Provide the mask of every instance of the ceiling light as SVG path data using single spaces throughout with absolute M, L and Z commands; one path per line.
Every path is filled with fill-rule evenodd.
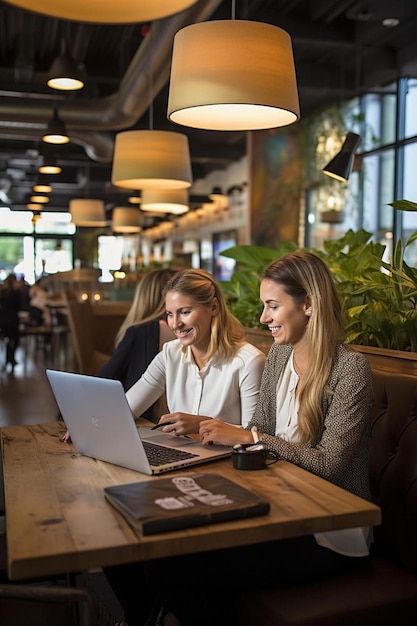
M 180 214 L 186 213 L 189 209 L 188 198 L 188 193 L 186 189 L 143 189 L 142 196 L 141 209 L 148 212 Z
M 112 230 L 117 233 L 122 233 L 126 234 L 131 233 L 137 233 L 141 231 L 140 222 L 140 211 L 138 208 L 128 207 L 114 207 L 112 214 Z
M 54 156 L 48 153 L 44 153 L 42 158 L 42 162 L 37 171 L 41 174 L 46 174 L 50 175 L 55 174 L 59 174 L 62 172 L 62 168 L 58 165 L 56 160 Z
M 343 182 L 348 180 L 352 170 L 355 154 L 361 140 L 360 135 L 350 132 L 347 135 L 340 151 L 327 165 L 322 171 L 329 176 Z
M 49 202 L 50 200 L 48 196 L 40 195 L 35 195 L 30 197 L 30 202 L 35 203 L 39 203 L 44 204 Z
M 112 183 L 116 186 L 131 189 L 169 189 L 190 187 L 192 182 L 192 174 L 187 135 L 168 131 L 145 130 L 143 131 L 129 131 L 121 132 L 116 135 L 112 171 Z
M 53 116 L 49 122 L 47 128 L 46 133 L 42 136 L 42 140 L 46 143 L 57 144 L 64 144 L 69 142 L 70 140 L 64 123 L 58 115 L 57 111 L 55 108 Z
M 128 199 L 129 203 L 134 204 L 140 204 L 141 202 L 141 197 L 139 196 L 130 196 Z
M 273 128 L 287 125 L 297 121 L 300 116 L 297 86 L 291 38 L 285 30 L 269 24 L 243 20 L 222 20 L 197 23 L 186 27 L 177 32 L 174 39 L 168 106 L 168 120 L 186 126 L 210 130 L 251 130 Z
M 86 2 L 82 0 L 40 0 L 8 0 L 9 3 L 28 10 L 59 18 L 77 21 L 97 23 L 134 23 L 151 21 L 175 14 L 195 4 L 196 0 L 134 0 L 118 0 L 114 2 L 99 0 L 90 0 Z
M 71 199 L 69 205 L 69 211 L 72 217 L 72 221 L 76 226 L 91 227 L 102 227 L 106 225 L 106 219 L 104 203 L 102 200 L 94 199 L 83 198 L 79 199 Z
M 26 206 L 28 210 L 39 212 L 43 210 L 44 208 L 42 204 L 34 203 L 27 203 Z
M 36 193 L 42 193 L 40 194 L 50 193 L 53 189 L 51 185 L 45 181 L 44 181 L 42 177 L 40 177 L 37 182 L 33 185 L 32 191 Z
M 84 87 L 84 83 L 80 69 L 75 60 L 66 50 L 66 42 L 64 38 L 63 42 L 61 55 L 56 58 L 53 62 L 48 75 L 47 85 L 53 89 L 69 91 L 79 90 Z

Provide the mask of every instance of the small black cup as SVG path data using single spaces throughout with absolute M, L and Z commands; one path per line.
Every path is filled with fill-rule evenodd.
M 241 470 L 256 470 L 263 469 L 269 465 L 276 462 L 278 459 L 277 455 L 273 452 L 267 451 L 262 444 L 251 444 L 241 445 L 239 444 L 233 448 L 232 458 L 233 462 L 233 468 Z

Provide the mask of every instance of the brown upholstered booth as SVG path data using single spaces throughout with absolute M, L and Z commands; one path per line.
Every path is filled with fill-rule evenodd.
M 371 570 L 357 574 L 344 575 L 326 581 L 255 593 L 239 598 L 240 622 L 242 626 L 333 626 L 368 626 L 372 624 L 384 625 L 415 626 L 417 622 L 417 376 L 399 374 L 373 369 L 375 399 L 372 431 L 371 480 L 375 502 L 382 508 L 382 525 L 375 529 Z

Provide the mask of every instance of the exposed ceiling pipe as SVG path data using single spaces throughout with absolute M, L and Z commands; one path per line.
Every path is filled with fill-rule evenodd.
M 149 35 L 142 42 L 121 81 L 119 89 L 116 93 L 101 99 L 60 101 L 58 106 L 60 115 L 71 135 L 71 140 L 84 146 L 87 154 L 91 159 L 106 162 L 112 161 L 114 139 L 112 135 L 93 131 L 117 131 L 130 128 L 140 119 L 169 78 L 170 64 L 174 36 L 178 30 L 188 25 L 208 19 L 220 4 L 222 0 L 200 0 L 189 9 L 162 20 L 153 21 Z M 52 95 L 50 100 L 13 97 L 0 97 L 0 132 L 2 136 L 15 139 L 40 139 L 41 129 L 39 125 L 46 126 L 51 116 L 55 102 Z M 152 76 L 152 94 L 150 87 L 150 72 Z

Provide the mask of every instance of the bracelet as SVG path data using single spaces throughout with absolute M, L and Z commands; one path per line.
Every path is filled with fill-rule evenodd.
M 255 444 L 259 442 L 260 440 L 260 439 L 256 425 L 251 428 L 251 433 L 253 437 L 254 441 Z

